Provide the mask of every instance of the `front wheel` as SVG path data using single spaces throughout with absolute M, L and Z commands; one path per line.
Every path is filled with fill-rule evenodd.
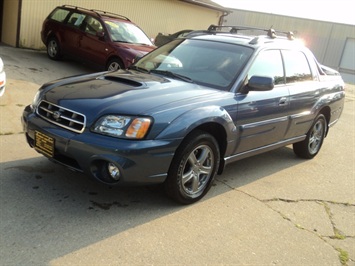
M 311 128 L 307 134 L 307 135 L 306 139 L 300 142 L 296 143 L 293 144 L 293 149 L 295 154 L 301 158 L 310 159 L 317 155 L 320 150 L 324 140 L 326 132 L 326 120 L 324 115 L 323 114 L 319 114 Z
M 124 69 L 124 65 L 121 60 L 117 58 L 112 58 L 114 59 L 110 59 L 106 66 L 106 70 L 109 71 L 116 71 L 120 69 Z
M 213 136 L 203 131 L 198 130 L 190 134 L 181 144 L 177 150 L 169 170 L 167 179 L 165 183 L 165 189 L 168 195 L 178 202 L 184 204 L 190 204 L 195 202 L 202 198 L 207 193 L 211 186 L 219 166 L 220 154 L 218 143 Z

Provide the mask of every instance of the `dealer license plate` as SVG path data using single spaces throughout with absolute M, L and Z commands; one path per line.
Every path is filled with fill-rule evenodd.
M 54 153 L 54 139 L 38 131 L 35 131 L 35 149 L 44 154 L 50 157 L 53 157 Z

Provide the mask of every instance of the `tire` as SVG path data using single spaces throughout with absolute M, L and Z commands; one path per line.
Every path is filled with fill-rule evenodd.
M 50 59 L 55 60 L 59 60 L 61 57 L 61 50 L 60 45 L 57 39 L 58 38 L 52 37 L 48 40 L 47 45 L 47 54 Z
M 165 190 L 167 194 L 177 202 L 183 204 L 191 204 L 201 199 L 209 190 L 212 184 L 218 169 L 220 160 L 220 153 L 218 144 L 213 136 L 203 131 L 198 130 L 191 133 L 180 145 L 176 152 L 169 170 L 167 179 L 165 182 Z
M 109 71 L 116 71 L 120 69 L 124 69 L 124 66 L 122 62 L 119 58 L 113 58 L 109 60 L 106 66 L 106 70 Z
M 308 132 L 307 135 L 306 139 L 300 142 L 296 143 L 293 144 L 293 149 L 295 154 L 300 157 L 303 158 L 307 159 L 311 159 L 317 155 L 320 150 L 324 140 L 326 133 L 326 120 L 324 115 L 323 114 L 319 114 L 316 119 L 314 123 Z

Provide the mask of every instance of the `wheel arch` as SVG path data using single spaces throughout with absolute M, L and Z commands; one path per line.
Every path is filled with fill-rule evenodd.
M 127 66 L 125 64 L 123 59 L 117 55 L 115 54 L 110 55 L 108 58 L 107 58 L 105 66 L 105 70 L 107 70 L 108 67 L 110 62 L 115 59 L 116 59 L 121 62 L 121 63 L 123 67 L 124 70 Z
M 54 31 L 51 31 L 49 32 L 48 33 L 45 40 L 45 44 L 47 47 L 49 40 L 52 38 L 56 38 L 60 43 L 61 41 L 60 35 L 55 33 Z
M 329 126 L 331 115 L 331 110 L 329 106 L 324 106 L 319 112 L 317 116 L 320 114 L 323 114 L 326 120 L 326 129 L 325 136 L 327 136 L 329 128 Z
M 220 159 L 219 168 L 217 172 L 219 174 L 223 173 L 224 165 L 224 158 L 223 160 L 227 147 L 227 134 L 225 129 L 221 124 L 213 122 L 209 122 L 201 125 L 195 128 L 193 131 L 198 130 L 200 130 L 208 133 L 213 136 L 216 140 L 219 146 L 220 155 Z
M 168 127 L 157 136 L 158 139 L 181 139 L 180 145 L 191 133 L 197 130 L 201 130 L 210 134 L 215 138 L 219 146 L 220 152 L 220 164 L 218 174 L 221 174 L 224 168 L 224 158 L 226 153 L 228 153 L 228 143 L 235 138 L 236 127 L 232 119 L 227 111 L 219 106 L 213 106 L 206 106 L 192 109 L 178 117 L 170 123 Z

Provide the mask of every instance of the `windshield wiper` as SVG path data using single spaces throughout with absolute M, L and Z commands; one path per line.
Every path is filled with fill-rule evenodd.
M 169 71 L 165 70 L 160 70 L 154 69 L 149 71 L 152 73 L 154 73 L 164 75 L 172 78 L 176 78 L 190 83 L 194 83 L 194 81 L 190 78 L 186 76 Z
M 140 71 L 138 72 L 148 73 L 149 75 L 150 71 L 144 68 L 133 65 L 132 65 L 128 67 L 128 69 L 133 70 Z
M 114 42 L 126 43 L 130 43 L 130 42 L 122 40 L 114 40 Z

